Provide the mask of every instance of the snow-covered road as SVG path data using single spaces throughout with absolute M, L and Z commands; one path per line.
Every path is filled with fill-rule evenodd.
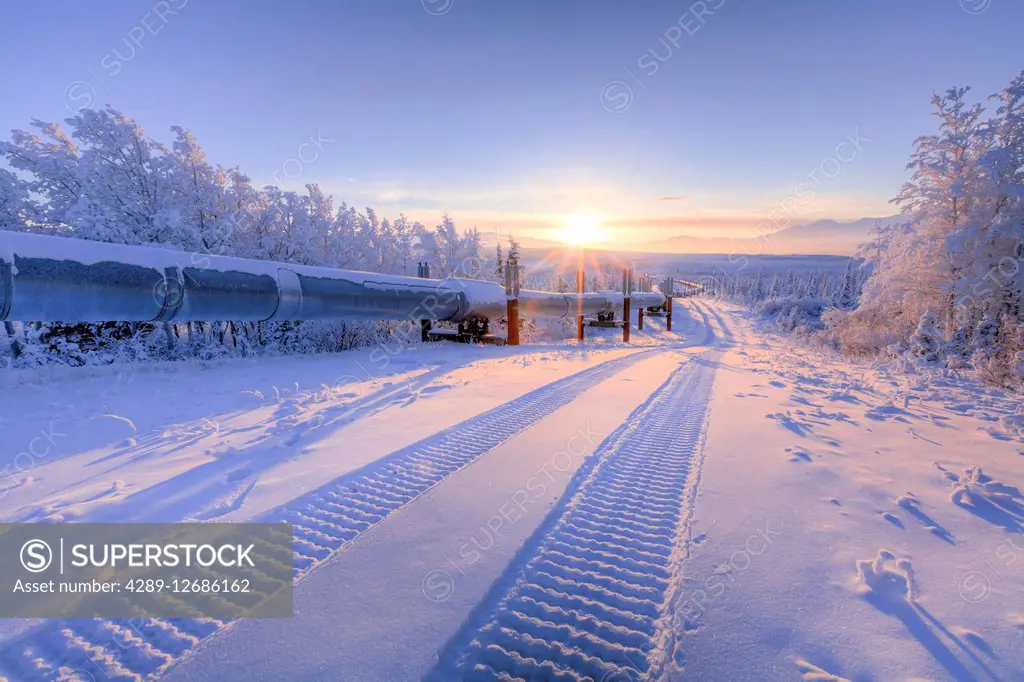
M 322 357 L 265 359 L 159 369 L 3 377 L 0 521 L 289 521 L 295 524 L 295 618 L 288 620 L 7 621 L 0 633 L 0 675 L 12 680 L 181 680 L 590 679 L 598 681 L 645 679 L 759 680 L 1024 679 L 1024 469 L 1024 444 L 1011 398 L 951 380 L 917 380 L 821 357 L 755 331 L 740 311 L 719 303 L 693 299 L 677 304 L 676 333 L 668 335 L 655 317 L 627 348 L 608 337 L 585 344 L 491 348 L 410 345 Z

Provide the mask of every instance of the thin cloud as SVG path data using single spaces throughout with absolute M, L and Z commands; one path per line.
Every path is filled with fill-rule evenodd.
M 705 228 L 709 227 L 728 228 L 740 228 L 754 224 L 758 221 L 757 216 L 745 215 L 713 215 L 709 216 L 689 215 L 671 215 L 669 216 L 617 216 L 605 222 L 607 226 L 620 227 L 645 228 Z
M 677 202 L 687 200 L 689 197 L 685 195 L 670 195 L 666 196 L 658 197 L 655 201 L 662 202 Z

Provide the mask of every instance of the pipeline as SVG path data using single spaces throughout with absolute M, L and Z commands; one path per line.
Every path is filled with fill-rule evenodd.
M 621 316 L 623 305 L 623 296 L 621 292 L 607 291 L 580 294 L 570 293 L 557 293 L 523 290 L 519 296 L 519 309 L 522 317 L 542 317 L 563 319 L 616 312 Z M 634 293 L 632 294 L 631 307 L 653 307 L 662 305 L 666 298 L 659 292 Z
M 426 279 L 202 254 L 25 233 L 0 232 L 0 321 L 59 321 L 63 322 L 236 320 L 241 321 L 350 319 L 361 320 L 415 320 L 460 321 L 472 319 L 496 319 L 506 314 L 508 297 L 501 284 L 460 278 Z M 622 295 L 618 292 L 567 294 L 523 290 L 518 295 L 521 316 L 559 318 L 622 311 Z M 633 294 L 632 306 L 659 306 L 665 301 L 659 292 Z

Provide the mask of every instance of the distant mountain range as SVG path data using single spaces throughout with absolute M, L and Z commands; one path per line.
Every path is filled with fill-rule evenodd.
M 816 255 L 853 256 L 860 245 L 870 240 L 870 232 L 878 223 L 889 224 L 901 221 L 903 217 L 898 216 L 872 217 L 849 221 L 840 221 L 825 219 L 793 226 L 761 237 L 751 236 L 738 238 L 718 237 L 698 237 L 682 235 L 638 244 L 630 252 L 677 254 Z M 523 249 L 550 250 L 564 249 L 565 245 L 555 241 L 527 237 L 523 237 L 518 239 Z M 497 233 L 488 232 L 480 234 L 486 248 L 492 248 L 497 238 Z M 604 245 L 597 245 L 594 250 L 613 250 Z
M 707 238 L 687 236 L 678 236 L 642 244 L 641 250 L 654 253 L 680 253 L 725 254 L 734 253 L 790 255 L 853 255 L 860 245 L 870 240 L 870 232 L 878 223 L 891 224 L 901 220 L 901 216 L 889 216 L 878 218 L 866 218 L 844 222 L 828 219 L 793 226 L 761 237 L 753 236 L 738 238 Z

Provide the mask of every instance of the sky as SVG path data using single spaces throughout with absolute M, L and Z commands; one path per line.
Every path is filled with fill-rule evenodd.
M 0 130 L 27 128 L 32 118 L 59 122 L 85 106 L 112 105 L 138 121 L 153 138 L 168 142 L 172 124 L 191 129 L 214 162 L 241 167 L 256 182 L 297 189 L 313 181 L 350 204 L 433 224 L 447 211 L 459 224 L 529 239 L 553 239 L 563 225 L 601 222 L 613 246 L 641 246 L 679 235 L 750 238 L 768 218 L 777 228 L 824 218 L 847 220 L 896 213 L 889 201 L 906 177 L 905 165 L 915 137 L 933 131 L 929 97 L 954 85 L 971 85 L 981 97 L 1003 88 L 1024 66 L 1024 3 L 1019 0 L 711 0 L 678 2 L 613 0 L 158 0 L 0 2 Z

